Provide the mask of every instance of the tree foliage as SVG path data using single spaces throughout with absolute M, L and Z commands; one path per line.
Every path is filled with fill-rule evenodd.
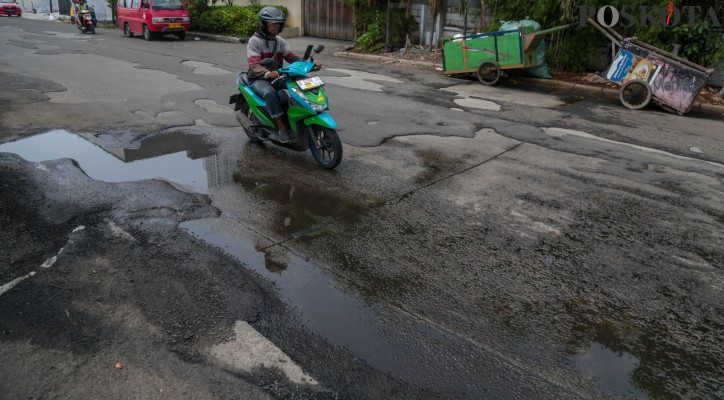
M 118 0 L 106 0 L 106 4 L 107 4 L 111 11 L 112 21 L 114 25 L 116 23 L 117 11 L 117 6 Z
M 387 11 L 385 2 L 385 7 L 355 7 L 355 27 L 357 34 L 355 41 L 356 45 L 365 50 L 372 51 L 376 51 L 384 48 L 386 39 Z M 404 43 L 405 37 L 408 33 L 417 28 L 417 23 L 414 18 L 408 15 L 405 9 L 396 8 L 391 10 L 390 21 L 390 37 L 392 45 Z
M 579 21 L 580 6 L 590 6 L 597 10 L 608 5 L 620 10 L 625 6 L 634 11 L 636 21 L 631 27 L 625 27 L 620 24 L 613 28 L 624 37 L 636 37 L 649 44 L 669 52 L 673 51 L 674 43 L 683 46 L 680 55 L 694 62 L 707 66 L 711 66 L 721 62 L 724 55 L 724 44 L 721 29 L 718 33 L 705 14 L 712 7 L 722 24 L 724 21 L 724 2 L 719 0 L 677 1 L 673 5 L 681 10 L 689 6 L 699 7 L 694 27 L 688 27 L 688 12 L 682 19 L 679 25 L 668 27 L 645 25 L 639 25 L 639 6 L 664 9 L 669 5 L 670 1 L 666 0 L 485 0 L 495 21 L 487 30 L 492 31 L 499 29 L 500 21 L 519 20 L 528 17 L 540 23 L 544 29 Z M 553 35 L 549 61 L 555 69 L 581 70 L 597 52 L 598 47 L 607 45 L 608 40 L 596 30 L 590 27 L 580 28 Z
M 355 43 L 361 48 L 372 51 L 381 49 L 385 47 L 386 33 L 387 0 L 340 0 L 343 2 L 354 7 Z M 400 44 L 404 43 L 405 37 L 413 30 L 417 28 L 417 22 L 409 13 L 412 0 L 403 0 L 401 4 L 405 4 L 406 8 L 399 8 L 395 7 L 390 9 L 390 28 L 391 42 Z M 446 0 L 433 0 L 441 2 Z
M 200 7 L 196 10 L 204 10 L 199 12 L 195 23 L 198 30 L 213 33 L 221 33 L 239 37 L 250 37 L 258 28 L 258 14 L 262 7 L 259 5 L 235 6 L 226 6 L 210 7 L 204 4 L 204 7 Z M 288 14 L 288 9 L 283 6 L 274 6 L 286 14 Z M 190 0 L 199 3 L 205 3 L 206 0 Z M 192 18 L 192 26 L 194 22 Z

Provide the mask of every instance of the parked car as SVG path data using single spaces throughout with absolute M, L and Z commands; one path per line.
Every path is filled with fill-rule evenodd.
M 188 11 L 181 0 L 118 0 L 117 11 L 117 19 L 118 27 L 124 30 L 124 35 L 132 37 L 136 34 L 142 34 L 145 40 L 151 40 L 156 36 L 170 34 L 174 35 L 181 40 L 185 40 L 186 34 L 190 27 Z
M 21 17 L 22 12 L 21 8 L 18 3 L 14 2 L 0 2 L 0 15 L 14 16 Z

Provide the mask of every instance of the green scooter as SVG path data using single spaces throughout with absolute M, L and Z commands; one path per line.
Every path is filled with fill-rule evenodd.
M 326 111 L 330 110 L 327 95 L 323 88 L 324 83 L 319 76 L 307 76 L 316 69 L 312 52 L 313 45 L 309 45 L 302 60 L 278 69 L 280 77 L 271 82 L 274 87 L 282 81 L 285 85 L 285 96 L 280 95 L 281 104 L 285 112 L 284 118 L 286 125 L 290 127 L 291 143 L 278 142 L 277 129 L 266 108 L 266 102 L 251 89 L 246 72 L 239 72 L 237 78 L 238 93 L 231 96 L 228 104 L 235 104 L 236 118 L 251 142 L 261 142 L 268 141 L 274 144 L 297 151 L 310 150 L 316 161 L 325 168 L 334 169 L 341 161 L 343 153 L 342 144 L 336 131 L 337 124 Z M 275 63 L 274 59 L 268 57 L 259 63 L 264 66 L 270 66 Z M 325 46 L 320 45 L 314 50 L 315 54 L 320 53 Z

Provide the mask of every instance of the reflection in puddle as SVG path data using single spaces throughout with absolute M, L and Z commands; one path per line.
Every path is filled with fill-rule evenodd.
M 315 266 L 292 254 L 283 261 L 275 260 L 268 251 L 258 249 L 249 241 L 227 232 L 226 222 L 222 219 L 207 219 L 184 222 L 180 225 L 182 229 L 229 254 L 266 279 L 273 282 L 280 296 L 307 327 L 321 334 L 334 344 L 346 347 L 367 360 L 371 365 L 384 367 L 399 366 L 400 353 L 397 345 L 382 338 L 381 333 L 384 329 L 377 323 L 374 310 L 357 295 L 342 291 L 334 279 L 325 275 Z
M 26 160 L 36 162 L 64 158 L 74 159 L 88 176 L 94 179 L 107 182 L 127 182 L 148 179 L 159 179 L 167 181 L 182 190 L 199 193 L 208 193 L 208 187 L 216 185 L 223 176 L 219 176 L 219 160 L 215 157 L 207 157 L 213 154 L 213 146 L 204 142 L 202 137 L 194 135 L 174 133 L 157 135 L 143 140 L 138 148 L 126 149 L 103 149 L 76 135 L 63 130 L 57 130 L 24 139 L 0 145 L 0 152 L 14 153 Z
M 639 359 L 629 353 L 624 351 L 619 354 L 615 353 L 601 344 L 596 342 L 591 342 L 585 352 L 577 355 L 574 359 L 577 369 L 588 379 L 594 382 L 595 386 L 603 392 L 608 394 L 612 394 L 626 398 L 644 399 L 648 399 L 647 394 L 633 386 L 631 383 L 634 371 L 638 368 L 640 363 Z
M 273 201 L 285 209 L 286 211 L 278 216 L 280 220 L 273 228 L 279 235 L 297 237 L 315 235 L 317 226 L 336 220 L 351 218 L 363 211 L 363 207 L 352 202 L 335 196 L 327 192 L 301 189 L 293 184 L 267 182 L 252 178 L 235 175 L 233 180 L 240 184 L 246 191 Z

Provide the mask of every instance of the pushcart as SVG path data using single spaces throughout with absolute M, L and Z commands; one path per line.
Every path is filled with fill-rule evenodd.
M 628 38 L 623 38 L 611 29 L 598 25 L 592 18 L 588 22 L 601 31 L 614 43 L 620 47 L 606 75 L 608 80 L 621 86 L 619 95 L 621 103 L 629 109 L 641 109 L 647 106 L 652 101 L 665 110 L 682 115 L 686 113 L 691 109 L 698 94 L 714 71 L 640 41 L 634 37 Z
M 532 26 L 523 26 L 516 29 L 449 38 L 444 40 L 442 53 L 443 65 L 443 73 L 447 75 L 459 75 L 476 73 L 480 83 L 487 85 L 495 85 L 501 77 L 502 70 L 521 68 L 529 68 L 537 66 L 538 61 L 536 54 L 539 45 L 546 35 L 579 24 L 574 23 L 535 32 Z

